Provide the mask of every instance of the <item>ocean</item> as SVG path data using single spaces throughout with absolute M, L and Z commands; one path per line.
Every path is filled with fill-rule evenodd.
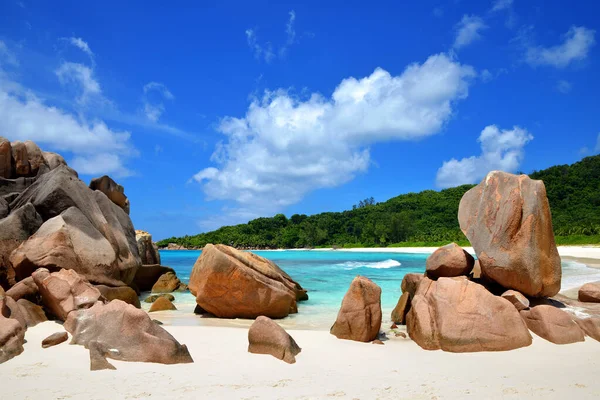
M 414 272 L 423 274 L 428 254 L 423 254 L 334 251 L 308 251 L 283 250 L 279 251 L 254 251 L 259 255 L 275 262 L 294 279 L 308 290 L 309 301 L 299 302 L 299 312 L 279 321 L 283 327 L 298 329 L 328 329 L 334 322 L 343 297 L 354 277 L 360 274 L 367 277 L 382 287 L 382 307 L 384 323 L 390 323 L 390 313 L 395 306 L 401 293 L 400 285 L 405 274 Z M 202 318 L 193 314 L 196 299 L 189 293 L 175 293 L 177 312 L 163 312 L 155 314 L 163 322 L 178 325 L 210 324 L 247 326 L 250 322 L 241 320 L 219 320 Z M 187 284 L 193 266 L 202 251 L 187 251 L 161 251 L 162 264 L 173 268 L 181 280 Z M 600 270 L 591 268 L 575 261 L 563 261 L 563 289 L 569 289 L 585 282 L 600 280 Z M 146 310 L 150 304 L 142 303 Z

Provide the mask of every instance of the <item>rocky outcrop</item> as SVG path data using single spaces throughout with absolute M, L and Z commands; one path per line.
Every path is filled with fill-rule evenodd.
M 13 175 L 14 165 L 13 167 L 12 148 L 11 143 L 6 139 L 0 136 L 0 178 L 10 179 Z
M 555 344 L 566 344 L 584 341 L 584 334 L 580 327 L 569 314 L 551 305 L 542 304 L 520 312 L 529 329 L 537 335 Z
M 12 298 L 5 295 L 4 290 L 0 287 L 0 364 L 7 361 L 23 352 L 23 348 L 25 331 L 25 326 L 16 319 L 12 317 L 12 310 L 7 304 L 7 300 Z
M 345 339 L 364 342 L 369 342 L 375 340 L 378 336 L 381 325 L 382 318 L 381 305 L 381 288 L 376 284 L 367 278 L 362 276 L 357 276 L 352 282 L 342 301 L 342 304 L 335 322 L 330 331 L 330 333 L 341 339 Z
M 480 262 L 482 276 L 495 282 L 507 289 L 517 290 L 525 295 L 535 297 L 548 297 L 559 293 L 561 278 L 561 262 L 555 243 L 550 210 L 545 188 L 543 182 L 534 180 L 525 175 L 519 176 L 502 172 L 495 171 L 489 173 L 483 181 L 464 195 L 459 205 L 459 221 L 462 230 L 471 243 Z
M 407 329 L 410 336 L 418 345 L 427 350 L 435 350 L 439 349 L 452 352 L 469 352 L 510 350 L 530 345 L 532 341 L 531 335 L 515 307 L 509 302 L 488 292 L 483 286 L 464 279 L 439 278 L 436 282 L 424 277 L 412 301 L 412 305 L 407 317 Z
M 140 308 L 141 306 L 139 298 L 136 292 L 132 288 L 127 286 L 115 287 L 111 287 L 104 285 L 95 285 L 95 286 L 103 297 L 109 302 L 116 299 L 121 300 L 136 307 L 136 308 Z
M 260 315 L 253 323 L 249 329 L 248 334 L 248 342 L 249 340 L 248 352 L 256 354 L 267 354 L 284 361 L 290 365 L 296 362 L 296 356 L 301 352 L 301 348 L 297 344 L 293 338 L 280 326 L 269 318 Z
M 97 302 L 104 300 L 99 291 L 85 279 L 78 275 L 75 271 L 63 269 L 58 272 L 51 273 L 46 269 L 38 269 L 32 275 L 35 282 L 39 289 L 43 304 L 50 313 L 64 322 L 72 311 L 84 308 L 89 308 Z
M 170 272 L 174 274 L 174 270 L 171 268 L 159 265 L 143 265 L 139 267 L 133 280 L 133 285 L 138 288 L 138 290 L 142 292 L 147 291 L 151 291 L 152 288 L 162 275 Z
M 512 290 L 508 290 L 501 295 L 501 297 L 506 299 L 512 303 L 518 311 L 520 311 L 529 308 L 530 304 L 529 300 L 524 296 L 520 292 Z
M 41 344 L 42 348 L 47 348 L 55 346 L 64 342 L 68 340 L 68 336 L 67 332 L 58 332 L 49 336 L 43 340 Z
M 587 316 L 579 318 L 573 318 L 577 324 L 586 335 L 596 340 L 596 341 L 600 341 L 600 316 Z
M 451 243 L 436 250 L 429 256 L 426 262 L 426 273 L 429 278 L 434 279 L 441 277 L 454 277 L 463 275 L 467 275 L 472 271 L 475 259 L 467 252 L 455 243 Z
M 40 323 L 47 321 L 48 319 L 42 307 L 26 299 L 22 298 L 17 301 L 16 302 L 24 319 L 27 328 L 33 327 Z
M 410 292 L 403 292 L 391 314 L 391 319 L 394 323 L 402 325 L 406 324 L 406 316 L 410 308 Z
M 404 276 L 401 285 L 401 289 L 403 293 L 409 293 L 411 297 L 414 297 L 421 281 L 422 281 L 424 277 L 422 274 L 413 273 L 409 273 Z
M 579 290 L 578 293 L 578 297 L 579 301 L 583 302 L 600 303 L 600 282 L 593 282 L 584 284 Z
M 93 179 L 89 185 L 90 189 L 99 191 L 105 194 L 111 201 L 122 209 L 128 214 L 130 213 L 130 203 L 127 197 L 125 196 L 123 187 L 115 182 L 113 179 L 105 175 L 101 177 Z
M 156 245 L 152 240 L 152 235 L 147 232 L 139 230 L 136 230 L 136 240 L 142 264 L 145 265 L 156 265 L 161 263 L 160 254 Z
M 186 346 L 181 344 L 164 329 L 152 321 L 146 312 L 119 300 L 114 300 L 107 304 L 97 303 L 91 308 L 78 310 L 70 313 L 64 327 L 72 336 L 72 344 L 82 345 L 92 350 L 96 344 L 100 344 L 100 358 L 106 357 L 123 361 L 149 362 L 166 364 L 189 363 L 193 362 Z
M 33 236 L 13 252 L 10 259 L 18 281 L 24 278 L 40 267 L 45 267 L 51 270 L 62 268 L 72 269 L 83 275 L 92 282 L 112 286 L 122 286 L 131 283 L 140 264 L 134 229 L 128 215 L 99 191 L 92 191 L 64 166 L 60 166 L 41 176 L 11 204 L 11 209 L 18 209 L 30 202 L 45 222 Z
M 307 298 L 306 291 L 274 263 L 253 253 L 239 251 L 229 246 L 208 244 L 204 248 L 201 255 L 195 263 L 190 277 L 189 288 L 192 294 L 196 296 L 197 304 L 206 311 L 222 318 L 255 318 L 262 315 L 274 318 L 282 318 L 297 311 L 297 301 Z
M 149 310 L 149 312 L 161 311 L 168 311 L 177 310 L 177 309 L 170 300 L 165 297 L 158 297 L 152 304 Z
M 32 277 L 28 277 L 21 281 L 16 284 L 8 290 L 7 289 L 6 294 L 12 298 L 17 301 L 20 299 L 27 299 L 32 301 L 36 300 L 39 290 Z
M 177 277 L 174 272 L 167 272 L 159 277 L 159 278 L 153 286 L 151 290 L 152 293 L 169 293 L 178 290 L 181 285 L 180 281 Z

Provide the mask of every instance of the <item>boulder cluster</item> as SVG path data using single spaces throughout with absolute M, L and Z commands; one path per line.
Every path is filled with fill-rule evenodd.
M 157 291 L 161 292 L 185 288 L 170 268 L 160 266 L 160 257 L 150 235 L 144 232 L 137 235 L 129 216 L 130 205 L 123 188 L 108 176 L 94 179 L 88 187 L 58 154 L 44 152 L 33 142 L 12 142 L 0 137 L 0 363 L 21 353 L 26 328 L 49 319 L 65 321 L 64 327 L 72 336 L 72 344 L 82 344 L 91 350 L 92 364 L 107 357 L 122 360 L 167 363 L 192 362 L 187 349 L 154 322 L 140 309 L 139 290 L 151 290 L 157 285 Z M 60 342 L 58 335 L 48 340 L 48 344 Z M 97 362 L 108 367 L 108 362 Z

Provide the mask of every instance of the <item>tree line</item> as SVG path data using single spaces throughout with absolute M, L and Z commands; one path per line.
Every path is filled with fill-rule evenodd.
M 430 190 L 405 194 L 378 203 L 371 197 L 361 201 L 350 210 L 339 212 L 327 212 L 310 216 L 302 214 L 295 214 L 288 218 L 283 214 L 278 214 L 273 217 L 255 219 L 245 224 L 221 227 L 217 230 L 196 235 L 164 239 L 157 244 L 162 247 L 174 243 L 190 248 L 200 248 L 209 243 L 221 243 L 240 248 L 287 248 L 399 246 L 412 244 L 431 245 L 451 241 L 465 243 L 466 239 L 459 227 L 457 216 L 459 202 L 465 192 L 475 185 L 465 185 L 439 191 Z M 559 243 L 600 243 L 600 155 L 586 158 L 574 164 L 556 166 L 529 174 L 530 178 L 544 180 L 553 216 L 553 227 Z

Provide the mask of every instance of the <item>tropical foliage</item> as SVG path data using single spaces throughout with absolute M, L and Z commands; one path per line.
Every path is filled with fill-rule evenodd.
M 440 191 L 429 190 L 418 193 L 410 193 L 398 196 L 381 203 L 375 203 L 373 198 L 362 200 L 351 210 L 340 212 L 328 212 L 310 216 L 297 214 L 288 218 L 281 213 L 269 218 L 259 218 L 244 224 L 223 227 L 214 231 L 192 236 L 165 239 L 158 246 L 174 243 L 190 248 L 199 248 L 208 243 L 221 243 L 241 248 L 298 248 L 331 246 L 348 247 L 395 246 L 438 244 L 454 241 L 466 244 L 466 239 L 460 230 L 457 219 L 458 206 L 462 195 L 474 185 L 464 185 Z M 572 165 L 556 166 L 530 174 L 531 178 L 544 180 L 552 211 L 555 234 L 560 237 L 558 241 L 565 243 L 598 243 L 600 236 L 600 156 L 593 156 Z

